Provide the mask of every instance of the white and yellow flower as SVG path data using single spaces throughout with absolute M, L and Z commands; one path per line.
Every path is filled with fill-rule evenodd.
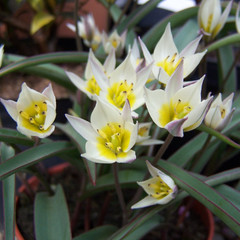
M 17 102 L 11 100 L 7 100 L 1 99 L 2 104 L 3 104 L 13 120 L 17 122 L 17 130 L 28 137 L 35 136 L 40 138 L 44 138 L 50 135 L 54 131 L 55 127 L 52 123 L 54 122 L 56 115 L 56 101 L 55 96 L 53 92 L 51 84 L 41 93 L 29 88 L 24 82 L 22 85 L 22 89 L 18 98 Z
M 240 33 L 240 19 L 239 15 L 240 11 L 240 4 L 239 2 L 237 9 L 235 18 L 236 28 L 238 33 Z
M 211 97 L 205 100 L 201 101 L 201 90 L 204 77 L 194 83 L 187 86 L 183 88 L 183 65 L 181 62 L 178 67 L 170 79 L 166 86 L 165 90 L 159 89 L 153 91 L 148 89 L 145 90 L 146 96 L 146 105 L 150 115 L 153 120 L 160 128 L 164 128 L 170 132 L 174 136 L 183 137 L 183 132 L 192 130 L 199 126 L 204 118 L 206 112 L 211 101 Z
M 138 132 L 138 134 L 136 144 L 138 145 L 142 145 L 146 146 L 153 145 L 162 144 L 163 142 L 163 141 L 155 139 L 150 139 L 151 136 L 149 134 L 152 123 L 153 122 L 147 122 L 143 123 L 139 123 Z
M 78 34 L 84 41 L 85 45 L 93 49 L 94 52 L 97 49 L 101 42 L 101 35 L 96 25 L 92 14 L 87 14 L 89 15 L 82 16 L 80 21 L 78 21 Z M 74 24 L 68 23 L 67 22 L 67 27 L 73 31 L 76 32 L 76 27 Z
M 227 19 L 231 9 L 232 4 L 231 0 L 229 3 L 222 14 L 221 13 L 221 1 L 219 0 L 203 0 L 200 5 L 198 15 L 198 21 L 199 27 L 201 31 L 205 36 L 206 40 L 209 41 L 215 38 L 216 36 L 220 31 L 223 27 Z
M 2 64 L 3 55 L 4 49 L 4 45 L 1 45 L 0 48 L 0 68 Z
M 116 30 L 110 34 L 110 36 L 107 35 L 106 32 L 103 32 L 102 35 L 102 41 L 104 49 L 104 50 L 108 55 L 112 49 L 116 49 L 115 50 L 117 56 L 121 56 L 122 53 L 125 45 L 126 36 L 127 32 L 125 31 L 120 35 L 118 34 Z
M 219 95 L 217 97 L 212 103 L 205 117 L 204 121 L 207 126 L 216 130 L 219 131 L 223 130 L 227 124 L 231 121 L 235 108 L 232 109 L 232 103 L 234 94 L 233 93 L 231 94 L 226 98 L 222 101 L 222 96 L 220 92 Z
M 195 53 L 198 46 L 200 39 L 201 41 L 201 36 L 197 38 L 191 42 L 179 53 L 177 48 L 174 42 L 173 37 L 171 31 L 170 24 L 169 22 L 162 36 L 158 42 L 156 46 L 152 55 L 150 53 L 144 43 L 139 38 L 142 49 L 145 58 L 147 63 L 154 62 L 152 69 L 152 71 L 154 78 L 159 80 L 160 83 L 166 84 L 182 60 L 183 60 L 183 73 L 184 78 L 188 76 L 197 66 L 205 54 L 206 50 L 199 53 Z
M 102 70 L 94 60 L 94 58 L 91 62 L 92 70 L 97 82 L 101 88 L 101 91 L 99 95 L 103 100 L 111 104 L 120 111 L 122 111 L 124 104 L 128 100 L 132 111 L 133 111 L 145 103 L 144 94 L 144 86 L 149 76 L 151 69 L 151 64 L 145 67 L 136 73 L 134 68 L 131 63 L 131 50 L 127 56 L 125 60 L 110 74 L 108 78 L 107 77 Z
M 85 148 L 86 152 L 82 156 L 90 161 L 98 163 L 102 163 L 111 164 L 115 162 L 123 163 L 130 162 L 136 159 L 135 152 L 131 149 L 136 142 L 137 136 L 138 124 L 134 124 L 131 115 L 131 110 L 128 102 L 125 103 L 122 113 L 121 113 L 109 104 L 105 103 L 98 98 L 96 105 L 92 113 L 91 118 L 91 122 L 88 122 L 80 118 L 68 115 L 66 115 L 67 119 L 75 130 L 83 137 L 87 140 Z
M 142 70 L 140 69 L 143 68 L 145 64 L 145 62 L 143 58 L 141 58 L 141 57 L 137 41 L 137 39 L 134 39 L 134 40 L 133 44 L 131 48 L 129 48 L 129 51 L 131 51 L 131 56 L 130 54 L 131 62 L 136 71 Z
M 83 92 L 91 99 L 95 100 L 95 96 L 100 94 L 101 88 L 97 82 L 92 70 L 91 64 L 90 63 L 90 59 L 93 59 L 94 63 L 99 67 L 106 77 L 106 79 L 113 70 L 114 70 L 116 62 L 115 54 L 114 50 L 112 50 L 106 59 L 103 66 L 98 60 L 93 53 L 91 49 L 90 50 L 88 60 L 85 70 L 84 75 L 85 80 L 78 76 L 74 73 L 66 71 L 67 76 L 68 76 L 71 81 L 77 88 Z
M 143 199 L 132 206 L 131 208 L 134 209 L 146 207 L 158 204 L 162 205 L 166 204 L 175 198 L 177 191 L 177 187 L 172 178 L 167 175 L 158 169 L 154 167 L 149 163 L 151 162 L 146 161 L 147 166 L 152 178 L 149 179 L 145 181 L 140 182 L 136 182 L 144 189 L 144 191 L 149 195 Z

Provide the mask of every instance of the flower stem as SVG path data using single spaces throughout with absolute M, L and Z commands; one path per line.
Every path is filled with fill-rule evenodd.
M 119 182 L 118 173 L 118 167 L 117 163 L 114 163 L 113 166 L 113 171 L 115 183 L 115 185 L 118 197 L 122 210 L 123 224 L 124 226 L 127 222 L 127 210 L 123 195 L 121 187 Z
M 161 159 L 166 150 L 170 144 L 174 136 L 173 135 L 169 133 L 165 141 L 161 146 L 158 151 L 157 154 L 156 154 L 152 164 L 155 165 L 156 165 L 159 159 Z

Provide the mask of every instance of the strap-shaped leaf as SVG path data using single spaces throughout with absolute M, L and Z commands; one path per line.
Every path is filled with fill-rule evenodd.
M 160 160 L 159 163 L 160 168 L 167 174 L 171 176 L 175 181 L 178 186 L 183 189 L 187 192 L 193 197 L 203 204 L 208 208 L 226 224 L 234 231 L 240 236 L 240 210 L 225 198 L 207 184 L 200 180 L 184 170 L 168 162 Z
M 13 129 L 1 128 L 0 131 L 0 141 L 11 144 L 19 144 L 27 146 L 32 146 L 34 145 L 34 141 L 32 139 L 28 138 L 22 134 L 17 131 Z
M 71 143 L 64 141 L 56 141 L 58 142 L 53 142 L 40 145 L 36 147 L 25 150 L 25 151 L 18 154 L 4 162 L 0 165 L 0 180 L 1 180 L 10 175 L 20 170 L 36 163 L 42 160 L 58 154 L 61 153 L 66 152 L 74 148 Z
M 15 174 L 12 174 L 14 175 L 8 177 L 2 181 L 3 191 L 4 211 L 4 225 L 5 239 L 8 240 L 13 240 L 15 235 L 15 188 L 16 190 L 15 183 Z M 9 158 L 11 158 L 15 153 L 13 148 L 3 143 L 1 145 L 1 161 L 4 162 Z
M 57 185 L 54 196 L 49 196 L 47 192 L 42 192 L 38 193 L 35 200 L 34 209 L 34 214 L 35 232 L 37 240 L 51 240 L 55 239 L 62 240 L 72 240 L 71 234 L 70 221 L 69 216 L 68 209 L 65 197 L 64 192 L 61 185 Z
M 178 12 L 165 18 L 158 23 L 147 32 L 142 38 L 151 53 L 158 41 L 162 35 L 169 21 L 171 24 L 171 28 L 174 28 L 182 25 L 188 20 L 193 17 L 197 16 L 198 11 L 198 7 L 191 7 L 193 8 L 188 8 Z
M 114 233 L 117 229 L 117 227 L 113 225 L 105 225 L 103 226 L 97 227 L 91 230 L 76 237 L 72 240 L 87 240 L 94 239 L 101 240 L 105 240 Z

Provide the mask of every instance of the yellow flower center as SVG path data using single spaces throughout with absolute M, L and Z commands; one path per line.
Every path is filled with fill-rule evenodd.
M 97 130 L 99 135 L 97 138 L 98 143 L 97 147 L 101 155 L 107 158 L 107 159 L 114 160 L 118 157 L 122 157 L 121 158 L 126 156 L 125 150 L 126 150 L 130 142 L 130 135 L 131 135 L 129 130 L 123 129 L 123 126 L 119 125 L 118 123 L 112 122 L 113 123 L 108 123 L 106 126 L 101 129 Z
M 226 112 L 225 108 L 222 108 L 220 109 L 221 113 L 221 117 L 223 120 L 224 116 L 225 118 Z
M 181 61 L 183 59 L 181 58 L 177 60 L 176 61 L 177 53 L 175 53 L 170 59 L 170 56 L 166 57 L 163 61 L 159 62 L 158 61 L 156 65 L 159 67 L 162 67 L 166 73 L 170 76 L 171 76 Z
M 115 38 L 112 40 L 111 41 L 112 46 L 116 49 L 118 45 L 118 42 Z
M 139 136 L 143 137 L 147 137 L 148 135 L 148 130 L 149 128 L 145 126 L 140 128 L 139 127 L 138 134 Z
M 47 130 L 45 128 L 44 130 L 44 125 L 46 116 L 47 108 L 47 104 L 44 100 L 44 102 L 36 102 L 31 105 L 25 109 L 20 111 L 19 113 L 21 117 L 22 122 L 22 126 L 32 131 L 39 132 L 41 133 Z
M 151 190 L 153 193 L 149 195 L 159 200 L 165 197 L 172 192 L 172 189 L 162 180 L 160 176 L 159 176 L 152 178 L 153 182 L 154 183 L 149 183 L 148 186 Z
M 94 94 L 99 95 L 100 90 L 101 90 L 97 82 L 96 81 L 95 77 L 94 76 L 88 80 L 87 81 L 86 90 L 90 92 L 92 94 Z
M 132 107 L 136 100 L 135 94 L 133 92 L 133 83 L 129 84 L 125 81 L 127 80 L 116 83 L 114 83 L 108 90 L 108 94 L 107 98 L 110 103 L 114 105 L 118 108 L 122 110 L 123 107 L 127 99 L 128 99 L 130 106 Z
M 174 104 L 171 100 L 170 106 L 169 104 L 163 104 L 162 108 L 159 111 L 159 121 L 160 123 L 163 127 L 170 122 L 174 120 L 182 119 L 183 118 L 192 111 L 192 108 L 188 102 L 184 102 L 180 99 L 177 99 L 179 100 L 175 103 Z

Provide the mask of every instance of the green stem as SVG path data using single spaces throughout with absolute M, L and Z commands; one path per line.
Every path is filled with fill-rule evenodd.
M 75 0 L 74 16 L 74 19 L 76 31 L 76 36 L 75 34 L 76 40 L 77 50 L 80 52 L 82 49 L 81 40 L 79 35 L 78 20 L 78 14 L 79 4 L 79 0 Z
M 123 195 L 121 187 L 119 182 L 118 173 L 118 167 L 117 163 L 114 163 L 113 166 L 113 171 L 115 183 L 115 185 L 118 197 L 122 210 L 123 224 L 124 226 L 127 222 L 127 210 Z
M 174 136 L 169 133 L 164 143 L 163 143 L 159 149 L 159 150 L 155 156 L 155 157 L 152 164 L 155 165 L 156 165 L 159 159 L 161 159 L 166 150 L 172 141 Z

